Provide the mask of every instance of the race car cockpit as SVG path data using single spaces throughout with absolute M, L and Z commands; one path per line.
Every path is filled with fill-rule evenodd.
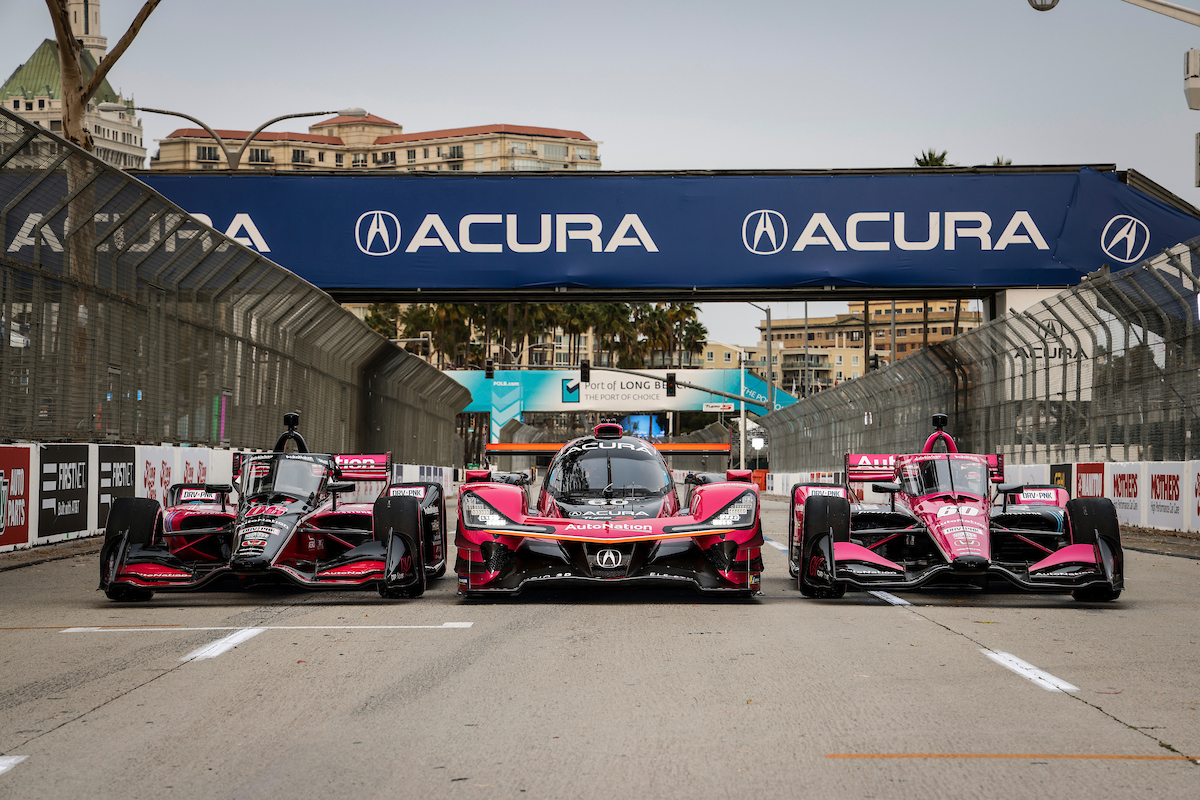
M 628 446 L 617 448 L 597 447 L 589 450 L 584 446 L 565 454 L 551 467 L 546 486 L 550 495 L 559 500 L 569 501 L 618 497 L 661 497 L 672 489 L 670 474 L 664 469 L 662 460 L 651 448 L 639 449 Z
M 921 456 L 919 460 L 903 464 L 901 472 L 903 491 L 914 498 L 936 494 L 954 494 L 963 493 L 984 497 L 988 497 L 988 471 L 986 463 L 977 457 L 966 457 L 955 454 Z
M 304 499 L 314 496 L 319 496 L 334 468 L 333 458 L 329 456 L 304 453 L 271 453 L 248 457 L 242 469 L 242 496 L 248 498 L 264 495 L 281 495 L 296 499 Z

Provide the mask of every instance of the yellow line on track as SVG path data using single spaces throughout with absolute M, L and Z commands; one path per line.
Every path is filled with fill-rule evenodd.
M 878 754 L 832 753 L 824 757 L 834 759 L 1045 759 L 1144 760 L 1151 761 L 1198 760 L 1191 757 L 1180 755 L 1132 755 L 1110 754 L 1023 754 L 989 753 L 888 753 Z

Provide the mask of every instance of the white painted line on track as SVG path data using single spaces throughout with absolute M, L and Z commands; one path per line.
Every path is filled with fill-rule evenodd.
M 787 546 L 779 543 L 771 539 L 764 537 L 764 541 L 769 545 L 781 551 L 787 552 Z
M 878 590 L 868 590 L 867 593 L 894 606 L 911 606 L 910 602 L 884 591 Z
M 235 647 L 245 641 L 263 632 L 263 628 L 244 628 L 191 652 L 179 660 L 183 662 L 195 661 L 213 658 Z
M 1077 687 L 1050 674 L 1043 671 L 1011 654 L 987 649 L 980 650 L 988 658 L 1036 684 L 1047 691 L 1066 692 L 1079 691 Z
M 335 625 L 313 626 L 262 626 L 254 629 L 259 631 L 272 630 L 369 630 L 444 629 L 469 628 L 473 626 L 473 622 L 447 622 L 440 625 Z M 59 633 L 103 633 L 126 632 L 152 632 L 245 630 L 245 628 L 234 626 L 210 626 L 208 627 L 137 627 L 133 628 L 105 627 L 74 627 L 62 629 Z
M 1 774 L 9 770 L 27 758 L 27 756 L 0 756 L 0 774 Z

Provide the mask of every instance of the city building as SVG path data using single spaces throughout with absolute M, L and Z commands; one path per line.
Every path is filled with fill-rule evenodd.
M 850 302 L 847 313 L 833 316 L 773 320 L 771 328 L 772 340 L 772 359 L 777 366 L 776 377 L 778 386 L 788 391 L 830 387 L 865 374 L 869 356 L 875 356 L 875 366 L 884 366 L 898 359 L 982 325 L 982 313 L 969 308 L 970 300 L 912 300 L 896 301 L 894 317 L 891 301 Z M 864 309 L 868 310 L 871 344 L 869 351 L 862 347 L 867 328 L 864 322 Z M 758 325 L 764 349 L 766 340 L 766 320 Z M 806 342 L 808 347 L 807 370 L 804 359 Z
M 62 86 L 58 46 L 55 40 L 45 39 L 25 63 L 21 64 L 0 87 L 0 103 L 17 114 L 57 134 L 62 135 Z M 93 137 L 95 156 L 110 164 L 123 169 L 139 169 L 144 166 L 147 152 L 144 146 L 142 125 L 133 112 L 134 100 L 115 92 L 106 78 L 88 103 L 84 118 L 85 127 Z M 73 0 L 67 5 L 73 32 L 85 45 L 81 60 L 85 80 L 89 80 L 107 51 L 107 38 L 100 34 L 100 0 Z M 115 103 L 126 107 L 126 111 L 99 111 L 100 103 Z
M 264 131 L 257 134 L 238 164 L 238 169 L 293 171 L 326 170 L 488 172 L 509 171 L 600 170 L 599 143 L 578 131 L 530 126 L 498 124 L 404 134 L 402 125 L 370 114 L 362 117 L 337 116 L 310 126 L 307 133 Z M 151 170 L 196 170 L 229 168 L 218 147 L 237 151 L 253 131 L 214 130 L 221 139 L 220 145 L 202 128 L 180 128 L 159 141 L 159 151 L 150 161 Z

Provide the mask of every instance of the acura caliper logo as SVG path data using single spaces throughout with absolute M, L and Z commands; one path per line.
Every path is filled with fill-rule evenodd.
M 621 560 L 621 555 L 619 551 L 615 549 L 604 549 L 599 551 L 596 557 L 596 561 L 598 566 L 605 569 L 614 569 L 620 566 Z
M 780 212 L 764 209 L 749 213 L 743 221 L 742 234 L 744 245 L 752 254 L 769 255 L 780 252 L 788 243 L 788 228 L 786 220 Z
M 1101 239 L 1102 250 L 1109 256 L 1115 260 L 1128 264 L 1140 259 L 1148 247 L 1150 239 L 1150 233 L 1147 225 L 1140 220 L 1128 215 L 1117 215 L 1110 220 L 1104 229 Z
M 374 256 L 385 256 L 397 251 L 401 242 L 401 228 L 397 217 L 391 212 L 379 210 L 365 212 L 358 219 L 355 230 L 356 244 L 362 253 Z

